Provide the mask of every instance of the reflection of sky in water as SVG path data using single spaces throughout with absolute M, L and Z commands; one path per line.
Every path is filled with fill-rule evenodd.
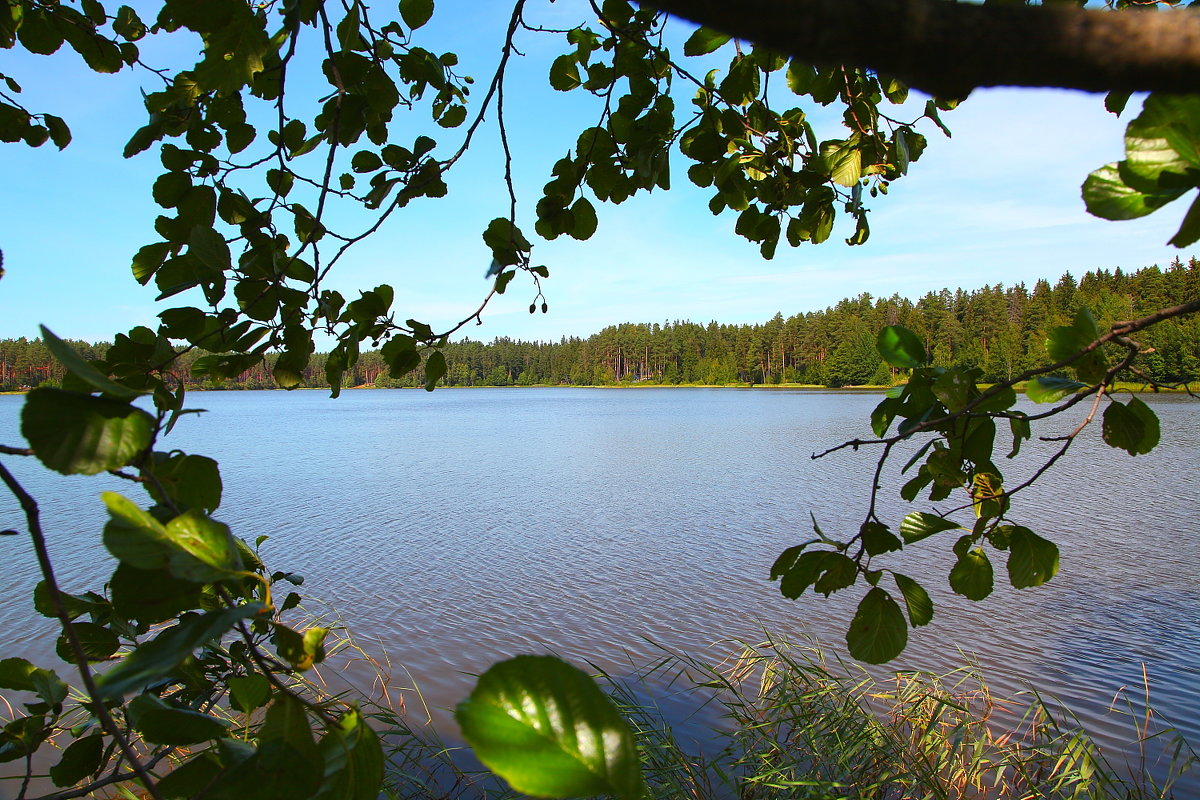
M 264 533 L 267 564 L 306 575 L 305 591 L 340 608 L 364 642 L 378 640 L 394 660 L 410 668 L 431 706 L 453 707 L 488 663 L 514 653 L 549 650 L 611 668 L 656 658 L 651 641 L 716 661 L 733 648 L 722 639 L 758 640 L 762 625 L 783 637 L 809 632 L 838 649 L 858 595 L 785 601 L 765 577 L 781 549 L 811 538 L 810 511 L 833 538 L 851 535 L 860 522 L 873 454 L 846 451 L 814 463 L 811 452 L 862 434 L 877 396 L 860 393 L 650 389 L 638 391 L 524 390 L 355 391 L 332 403 L 323 392 L 193 394 L 189 401 L 214 413 L 183 420 L 171 446 L 219 458 L 227 486 L 219 516 L 247 540 Z M 1102 716 L 1119 687 L 1139 685 L 1143 660 L 1149 665 L 1153 703 L 1200 741 L 1200 641 L 1196 564 L 1200 562 L 1200 488 L 1191 469 L 1200 450 L 1199 406 L 1179 398 L 1153 398 L 1167 434 L 1160 451 L 1134 459 L 1099 444 L 1099 426 L 1015 505 L 1015 520 L 1060 543 L 1063 572 L 1046 588 L 1018 591 L 1006 585 L 1003 560 L 993 556 L 998 584 L 994 596 L 977 605 L 952 594 L 947 585 L 949 539 L 885 557 L 887 564 L 924 581 L 938 607 L 932 625 L 914 632 L 899 667 L 949 668 L 960 663 L 959 648 L 978 657 L 988 682 L 1001 691 L 1019 691 L 1027 681 L 1061 698 L 1099 733 L 1127 737 Z M 101 489 L 130 490 L 115 479 L 50 479 L 27 463 L 5 459 L 39 497 L 65 586 L 76 591 L 97 587 L 111 568 L 98 546 Z M 37 572 L 25 540 L 8 536 L 0 544 L 10 581 L 0 587 L 0 622 L 16 643 L 13 655 L 51 652 L 50 621 L 32 617 L 25 598 Z M 0 397 L 0 442 L 15 443 L 18 397 Z M 896 522 L 911 508 L 892 498 L 901 476 L 887 476 L 881 515 Z M 0 499 L 0 524 L 20 528 L 15 502 Z M 1001 463 L 1012 485 L 1032 468 L 1020 461 Z M 1008 433 L 1000 431 L 996 450 L 1007 453 Z M 1048 452 L 1045 443 L 1030 442 L 1029 455 Z

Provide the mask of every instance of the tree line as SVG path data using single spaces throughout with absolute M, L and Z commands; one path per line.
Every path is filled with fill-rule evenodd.
M 679 384 L 806 384 L 832 387 L 892 383 L 896 372 L 881 360 L 875 346 L 876 331 L 887 325 L 904 325 L 928 342 L 935 366 L 978 367 L 985 382 L 1006 380 L 1039 363 L 1048 329 L 1069 323 L 1081 305 L 1089 308 L 1103 328 L 1114 322 L 1143 316 L 1183 298 L 1200 296 L 1200 262 L 1193 258 L 1185 263 L 1177 259 L 1164 270 L 1155 265 L 1129 273 L 1121 269 L 1088 271 L 1078 280 L 1068 271 L 1054 283 L 1041 279 L 1030 288 L 1022 283 L 930 292 L 914 302 L 897 295 L 879 299 L 864 293 L 825 309 L 786 317 L 779 313 L 766 323 L 737 325 L 683 321 L 617 324 L 586 338 L 566 337 L 555 343 L 498 338 L 489 343 L 466 339 L 446 345 L 447 386 Z M 1200 380 L 1200 318 L 1173 319 L 1140 334 L 1139 343 L 1149 350 L 1143 369 L 1152 379 L 1166 383 Z M 0 340 L 0 388 L 13 389 L 61 381 L 63 371 L 40 340 L 18 339 Z M 408 387 L 422 384 L 419 371 L 393 380 L 379 351 L 365 351 L 343 377 L 344 386 Z M 272 359 L 222 384 L 229 388 L 274 388 Z M 303 386 L 324 386 L 326 354 L 317 353 L 305 368 Z M 204 388 L 204 380 L 191 377 L 190 366 L 205 353 L 196 350 L 181 358 L 179 373 L 190 388 Z M 84 358 L 104 360 L 109 344 L 72 341 Z

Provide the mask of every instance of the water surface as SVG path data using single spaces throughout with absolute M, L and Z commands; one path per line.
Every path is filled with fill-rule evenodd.
M 763 626 L 781 636 L 816 635 L 834 650 L 844 650 L 843 634 L 860 591 L 788 602 L 765 577 L 779 551 L 812 537 L 811 513 L 832 537 L 852 535 L 864 513 L 874 453 L 845 451 L 815 462 L 809 455 L 845 439 L 869 435 L 866 420 L 879 395 L 858 392 L 704 389 L 451 389 L 434 392 L 361 390 L 331 402 L 323 392 L 212 392 L 191 394 L 189 403 L 211 412 L 185 418 L 166 444 L 219 459 L 227 490 L 218 516 L 246 540 L 269 536 L 261 551 L 270 567 L 305 574 L 304 591 L 342 611 L 359 637 L 409 669 L 432 706 L 450 707 L 468 693 L 474 673 L 513 653 L 547 651 L 612 667 L 656 658 L 659 644 L 715 659 L 731 651 L 730 639 L 758 640 Z M 1195 465 L 1200 452 L 1200 404 L 1170 395 L 1149 400 L 1163 421 L 1164 442 L 1154 453 L 1134 458 L 1101 444 L 1098 423 L 1086 432 L 1071 454 L 1015 503 L 1013 519 L 1056 541 L 1062 550 L 1061 574 L 1045 588 L 1017 591 L 1005 586 L 998 558 L 996 594 L 979 605 L 952 594 L 947 585 L 949 539 L 915 547 L 896 561 L 929 588 L 938 607 L 933 624 L 914 633 L 899 666 L 947 669 L 971 654 L 1000 689 L 1017 689 L 1029 682 L 1064 699 L 1102 739 L 1127 740 L 1130 727 L 1105 711 L 1123 687 L 1140 685 L 1144 665 L 1151 679 L 1154 705 L 1200 743 L 1200 490 Z M 61 581 L 68 590 L 97 589 L 113 566 L 98 544 L 103 488 L 135 494 L 122 480 L 49 476 L 26 459 L 4 459 L 39 498 Z M 27 598 L 37 572 L 26 538 L 6 537 L 0 541 L 7 577 L 0 589 L 0 624 L 6 632 L 4 655 L 44 656 L 52 651 L 53 624 L 31 613 Z M 22 397 L 0 396 L 0 443 L 20 444 L 16 418 Z M 890 474 L 883 516 L 896 522 L 912 508 L 892 499 L 899 479 Z M 0 525 L 22 528 L 15 500 L 0 497 Z M 1004 463 L 1010 484 L 1033 466 Z

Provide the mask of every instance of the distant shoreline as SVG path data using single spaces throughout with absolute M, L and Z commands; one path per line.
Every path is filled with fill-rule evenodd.
M 901 385 L 861 385 L 834 387 L 821 385 L 792 383 L 770 384 L 763 383 L 697 384 L 664 384 L 642 383 L 606 385 L 540 384 L 524 385 L 470 385 L 438 386 L 436 390 L 481 389 L 589 389 L 618 390 L 689 389 L 794 390 L 852 392 L 884 392 Z M 1188 392 L 1188 386 L 1154 389 L 1143 383 L 1118 383 L 1111 387 L 1109 392 L 1184 394 Z M 237 392 L 260 391 L 274 392 L 327 390 L 328 386 L 298 387 L 292 390 L 285 390 L 277 387 L 252 389 L 213 386 L 209 387 L 189 387 L 188 392 L 228 391 Z M 351 387 L 343 387 L 343 391 L 378 389 L 388 391 L 395 389 L 402 390 L 420 390 L 422 386 L 402 387 L 378 387 L 368 384 Z M 32 390 L 0 390 L 0 395 L 23 395 Z M 1019 393 L 1024 393 L 1024 384 L 1018 384 L 1013 387 Z M 979 384 L 981 389 L 989 388 L 990 384 Z M 1200 391 L 1200 386 L 1191 386 L 1192 391 Z

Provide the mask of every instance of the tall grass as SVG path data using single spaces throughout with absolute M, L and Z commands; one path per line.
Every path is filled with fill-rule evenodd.
M 615 697 L 638 730 L 650 792 L 654 798 L 734 798 L 745 800 L 776 798 L 857 798 L 917 800 L 1019 798 L 1119 798 L 1126 800 L 1172 797 L 1178 780 L 1189 771 L 1196 757 L 1186 742 L 1150 711 L 1148 689 L 1144 706 L 1123 695 L 1110 711 L 1126 719 L 1137 757 L 1129 764 L 1111 761 L 1074 716 L 1033 690 L 1010 699 L 996 698 L 974 666 L 939 675 L 925 672 L 903 672 L 879 679 L 856 665 L 833 661 L 814 643 L 795 645 L 769 637 L 761 643 L 742 646 L 738 654 L 715 668 L 682 655 L 672 655 L 628 680 L 607 679 Z M 719 748 L 703 753 L 678 742 L 665 716 L 641 698 L 645 692 L 637 684 L 658 685 L 669 672 L 668 684 L 705 687 L 720 710 Z
M 1139 800 L 1191 797 L 1200 781 L 1180 785 L 1197 758 L 1188 743 L 1151 710 L 1148 679 L 1137 693 L 1119 692 L 1108 712 L 1127 724 L 1129 748 L 1121 754 L 1105 753 L 1087 733 L 1079 720 L 1053 700 L 1032 689 L 1009 698 L 996 697 L 975 665 L 945 673 L 900 672 L 879 676 L 830 655 L 813 640 L 793 643 L 765 634 L 761 642 L 737 644 L 727 660 L 714 666 L 692 656 L 665 651 L 653 664 L 633 665 L 621 675 L 593 666 L 593 670 L 636 732 L 649 799 L 656 800 Z M 431 723 L 432 716 L 410 675 L 384 656 L 375 656 L 348 634 L 342 620 L 332 611 L 317 620 L 334 628 L 327 662 L 296 682 L 316 700 L 354 702 L 369 717 L 384 743 L 388 766 L 382 796 L 392 800 L 505 800 L 520 797 L 475 761 L 466 747 L 442 737 Z M 108 796 L 130 796 L 118 788 Z
M 636 732 L 649 797 L 655 800 L 812 800 L 834 798 L 882 800 L 1145 800 L 1175 797 L 1179 779 L 1188 773 L 1196 757 L 1185 740 L 1150 711 L 1148 682 L 1137 698 L 1121 692 L 1109 710 L 1128 724 L 1131 758 L 1109 757 L 1085 731 L 1080 721 L 1053 701 L 1032 689 L 1011 698 L 997 698 L 974 665 L 943 674 L 905 671 L 878 678 L 859 666 L 832 658 L 814 642 L 795 644 L 767 636 L 761 643 L 741 644 L 737 653 L 716 666 L 673 652 L 622 677 L 593 668 Z M 407 714 L 386 697 L 390 664 L 375 662 L 382 677 L 369 704 L 391 755 L 386 796 L 398 800 L 497 800 L 517 796 L 476 765 L 465 750 L 442 741 L 427 724 L 409 725 Z M 694 709 L 691 719 L 677 711 L 680 704 Z

